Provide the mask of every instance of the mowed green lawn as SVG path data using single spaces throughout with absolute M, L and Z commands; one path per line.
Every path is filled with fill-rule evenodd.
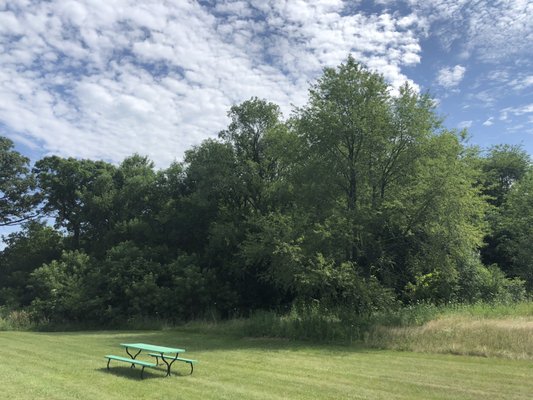
M 166 330 L 150 332 L 91 332 L 55 333 L 0 332 L 0 369 L 1 397 L 7 399 L 265 399 L 531 399 L 533 395 L 533 365 L 531 361 L 372 350 L 361 348 L 323 345 L 268 339 L 237 339 L 209 334 L 198 334 L 177 330 Z M 200 360 L 191 376 L 187 364 L 175 365 L 176 374 L 166 379 L 162 370 L 145 369 L 145 380 L 140 380 L 140 369 L 130 369 L 127 364 L 112 361 L 110 372 L 106 368 L 105 354 L 125 355 L 124 350 L 117 345 L 122 342 L 143 342 L 185 348 L 189 351 L 185 356 Z

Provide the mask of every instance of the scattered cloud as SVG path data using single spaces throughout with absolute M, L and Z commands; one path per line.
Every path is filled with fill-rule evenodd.
M 533 113 L 533 103 L 530 104 L 518 107 L 508 107 L 501 110 L 503 112 L 519 116 L 521 115 Z
M 301 105 L 305 102 L 309 82 L 314 80 L 325 66 L 336 66 L 350 54 L 381 74 L 396 87 L 409 80 L 401 68 L 419 63 L 421 50 L 417 33 L 422 20 L 413 14 L 398 15 L 386 12 L 380 14 L 344 13 L 345 2 L 317 0 L 185 1 L 173 2 L 125 0 L 110 1 L 98 0 L 52 0 L 45 2 L 8 2 L 0 7 L 0 121 L 11 134 L 27 142 L 37 142 L 46 153 L 89 158 L 102 158 L 116 163 L 134 152 L 146 153 L 160 166 L 167 165 L 189 148 L 214 135 L 227 124 L 226 113 L 230 106 L 254 96 L 265 98 L 280 105 L 286 115 L 291 111 L 291 104 Z
M 466 129 L 471 127 L 473 122 L 472 120 L 465 120 L 467 121 L 462 121 L 457 125 L 459 129 Z
M 507 107 L 501 110 L 500 111 L 500 120 L 505 121 L 509 121 L 511 116 L 518 117 L 520 117 L 526 115 L 530 118 L 529 114 L 533 114 L 533 103 L 532 103 L 527 105 L 516 107 Z
M 460 65 L 457 65 L 453 67 L 445 67 L 439 70 L 437 74 L 437 83 L 441 86 L 448 88 L 454 88 L 460 83 L 464 76 L 466 68 Z
M 417 89 L 417 84 L 408 78 L 408 72 L 423 70 L 421 44 L 430 37 L 450 52 L 443 54 L 445 67 L 436 73 L 436 83 L 446 91 L 439 93 L 439 107 L 447 107 L 447 96 L 461 90 L 472 110 L 482 106 L 484 115 L 495 115 L 482 123 L 489 127 L 497 118 L 525 122 L 531 113 L 525 104 L 531 103 L 531 37 L 533 33 L 533 4 L 532 0 L 503 0 L 496 2 L 457 0 L 399 0 L 382 0 L 371 2 L 332 0 L 186 0 L 170 2 L 155 0 L 59 0 L 40 1 L 20 0 L 0 3 L 0 131 L 30 148 L 38 148 L 41 153 L 119 161 L 135 152 L 149 155 L 160 167 L 180 158 L 185 150 L 216 134 L 227 125 L 226 111 L 233 105 L 256 95 L 280 105 L 285 116 L 291 112 L 292 105 L 302 105 L 306 100 L 309 83 L 317 78 L 324 67 L 337 65 L 350 54 L 381 74 L 397 88 L 407 80 Z M 500 101 L 510 93 L 521 100 Z M 482 121 L 480 115 L 457 117 Z M 420 80 L 435 78 L 434 69 Z M 481 64 L 488 67 L 482 70 L 475 69 Z
M 527 76 L 519 77 L 519 78 L 511 80 L 509 83 L 512 88 L 518 91 L 520 91 L 530 87 L 533 86 L 533 75 L 529 75 Z
M 494 119 L 493 117 L 489 117 L 486 121 L 484 121 L 482 125 L 488 127 L 493 125 L 494 123 Z
M 460 54 L 474 57 L 480 61 L 494 63 L 522 57 L 528 57 L 531 52 L 531 36 L 533 32 L 533 2 L 529 0 L 504 0 L 491 2 L 483 1 L 457 0 L 404 0 L 417 14 L 427 19 L 432 26 L 444 47 L 450 51 L 453 44 L 460 44 L 462 50 Z

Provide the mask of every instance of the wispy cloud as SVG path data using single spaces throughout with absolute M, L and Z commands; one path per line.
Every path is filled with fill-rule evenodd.
M 512 116 L 519 117 L 526 115 L 533 114 L 533 103 L 522 106 L 516 107 L 507 107 L 500 110 L 500 120 L 504 121 L 508 121 Z
M 46 152 L 69 156 L 103 158 L 115 162 L 134 152 L 147 154 L 162 166 L 181 156 L 186 149 L 217 133 L 227 123 L 226 112 L 231 105 L 253 96 L 263 97 L 280 104 L 285 113 L 289 113 L 292 105 L 305 102 L 308 83 L 317 77 L 323 67 L 337 65 L 349 54 L 381 73 L 396 87 L 408 80 L 401 67 L 419 64 L 421 50 L 417 35 L 423 21 L 413 15 L 344 13 L 345 2 L 338 0 L 203 1 L 162 2 L 157 0 L 73 1 L 52 0 L 45 2 L 9 2 L 0 7 L 0 120 L 10 134 L 28 142 L 37 142 Z
M 446 88 L 452 88 L 457 86 L 462 80 L 465 74 L 466 68 L 460 65 L 457 65 L 453 67 L 445 67 L 439 70 L 436 78 L 438 84 Z
M 493 125 L 494 123 L 494 119 L 493 117 L 489 117 L 488 119 L 484 121 L 482 125 L 488 127 Z
M 509 83 L 512 88 L 518 91 L 520 91 L 526 89 L 532 86 L 533 86 L 533 75 L 529 75 L 525 76 L 521 76 L 517 78 L 510 81 Z
M 533 113 L 533 103 L 530 104 L 518 107 L 508 107 L 501 110 L 503 112 L 519 116 L 526 114 L 528 114 Z
M 511 58 L 528 57 L 531 52 L 531 36 L 533 32 L 533 2 L 526 0 L 478 1 L 462 0 L 404 0 L 408 5 L 434 25 L 440 39 L 445 47 L 449 49 L 455 43 L 460 42 L 464 53 L 486 62 L 496 62 Z
M 473 123 L 473 121 L 471 120 L 465 120 L 467 121 L 462 121 L 456 126 L 460 129 L 466 129 L 471 127 Z

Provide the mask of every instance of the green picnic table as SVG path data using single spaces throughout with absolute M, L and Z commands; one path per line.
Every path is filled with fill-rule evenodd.
M 111 360 L 126 362 L 131 364 L 131 368 L 135 368 L 136 364 L 142 367 L 141 374 L 141 380 L 143 377 L 144 368 L 147 367 L 154 368 L 163 364 L 159 364 L 159 357 L 163 361 L 166 367 L 166 376 L 171 376 L 171 366 L 176 361 L 180 361 L 188 363 L 191 366 L 191 375 L 193 371 L 193 365 L 197 361 L 179 357 L 179 353 L 183 353 L 187 350 L 180 348 L 176 348 L 144 343 L 121 343 L 120 346 L 124 347 L 130 358 L 113 355 L 107 355 L 104 357 L 108 359 L 107 367 L 109 370 L 109 364 Z M 146 351 L 152 357 L 156 357 L 156 363 L 152 363 L 144 361 L 137 360 L 137 356 L 143 351 Z M 133 355 L 129 350 L 134 350 Z

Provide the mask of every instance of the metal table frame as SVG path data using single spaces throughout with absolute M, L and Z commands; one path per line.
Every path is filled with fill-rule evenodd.
M 132 359 L 136 359 L 137 356 L 144 350 L 149 352 L 158 353 L 160 354 L 161 358 L 166 365 L 167 369 L 166 376 L 171 376 L 171 367 L 178 357 L 180 353 L 185 352 L 185 349 L 178 348 L 174 348 L 143 343 L 121 343 L 120 346 L 125 347 L 127 353 Z M 170 354 L 175 354 L 172 358 L 167 355 L 167 357 L 164 357 L 165 353 Z M 139 350 L 134 354 L 130 353 L 130 349 Z M 170 363 L 165 359 L 168 358 L 172 360 Z M 131 368 L 135 368 L 135 364 L 132 364 Z

